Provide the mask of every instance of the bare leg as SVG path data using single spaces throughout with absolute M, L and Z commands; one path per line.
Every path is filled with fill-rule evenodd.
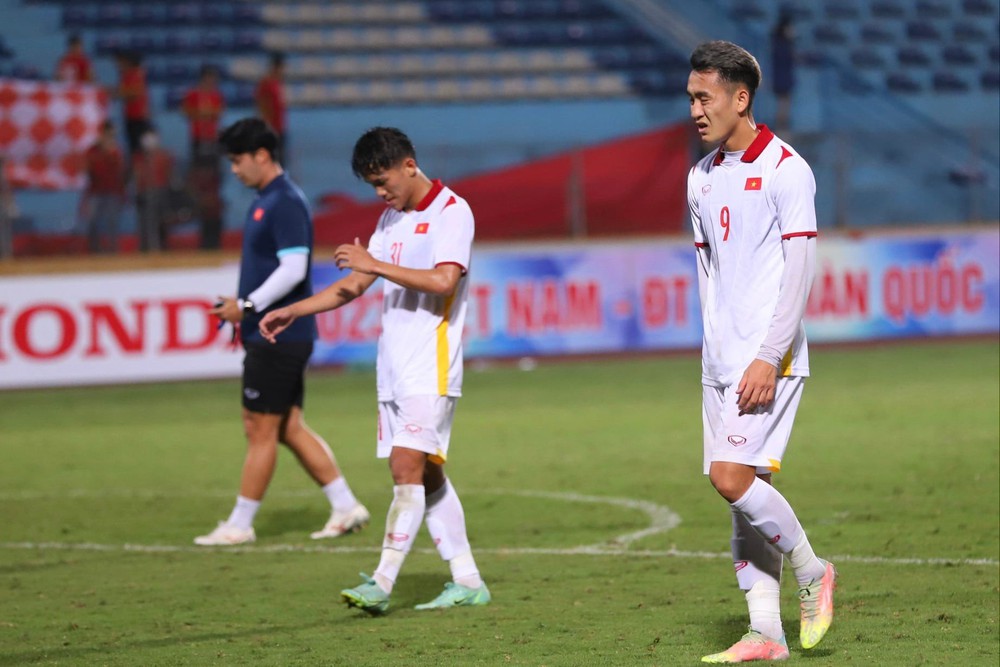
M 281 442 L 289 447 L 307 472 L 320 486 L 324 486 L 337 479 L 341 474 L 332 451 L 327 443 L 305 423 L 302 411 L 299 407 L 293 406 L 283 421 L 279 435 Z
M 242 472 L 240 487 L 240 495 L 246 498 L 259 501 L 264 496 L 276 466 L 278 435 L 283 415 L 252 412 L 243 408 L 243 423 L 248 446 Z

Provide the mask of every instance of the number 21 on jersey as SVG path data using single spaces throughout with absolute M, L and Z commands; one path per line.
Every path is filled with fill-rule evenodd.
M 392 264 L 399 266 L 401 261 L 401 256 L 402 252 L 403 244 L 402 242 L 395 242 L 391 244 L 390 253 L 390 257 Z

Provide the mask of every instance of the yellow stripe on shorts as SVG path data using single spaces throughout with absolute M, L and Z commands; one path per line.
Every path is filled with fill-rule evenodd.
M 792 366 L 792 348 L 790 347 L 782 359 L 780 369 L 781 369 L 780 376 L 785 377 L 790 376 L 792 371 L 791 364 Z

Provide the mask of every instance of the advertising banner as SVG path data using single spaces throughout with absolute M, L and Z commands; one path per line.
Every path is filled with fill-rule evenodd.
M 230 327 L 218 328 L 218 320 L 207 313 L 216 295 L 232 293 L 236 280 L 236 267 L 228 268 L 0 278 L 0 388 L 149 381 L 239 375 L 243 354 L 232 348 Z
M 465 333 L 466 357 L 523 357 L 699 348 L 702 340 L 694 246 L 690 241 L 650 240 L 642 242 L 547 245 L 476 249 L 472 261 L 469 306 Z M 238 269 L 228 268 L 0 278 L 0 388 L 146 381 L 239 375 L 243 355 L 230 344 L 230 327 L 219 328 L 208 312 L 217 294 L 233 294 Z M 894 235 L 856 239 L 819 236 L 816 277 L 807 307 L 806 326 L 811 343 L 846 342 L 895 338 L 1000 333 L 1000 229 L 946 234 Z M 312 361 L 314 365 L 373 364 L 380 324 L 381 284 L 377 282 L 366 294 L 341 309 L 317 316 L 319 335 Z M 315 289 L 322 289 L 343 274 L 330 262 L 316 262 L 313 277 Z
M 474 253 L 466 334 L 466 357 L 502 357 L 639 351 L 698 348 L 702 340 L 694 248 L 692 242 L 653 240 L 644 242 L 482 249 Z M 806 328 L 812 342 L 843 342 L 902 337 L 992 333 L 1000 332 L 1000 231 L 996 230 L 940 235 L 883 236 L 859 239 L 819 237 L 816 277 L 807 307 Z M 380 283 L 376 283 L 364 297 L 340 310 L 319 316 L 320 337 L 313 364 L 370 362 L 374 359 L 381 303 Z M 313 277 L 318 290 L 340 275 L 333 265 L 319 265 Z

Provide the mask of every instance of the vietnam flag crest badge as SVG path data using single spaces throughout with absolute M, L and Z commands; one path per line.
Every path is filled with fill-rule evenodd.
M 752 177 L 746 179 L 745 186 L 745 191 L 757 191 L 761 190 L 762 184 L 762 178 L 758 177 Z
M 427 234 L 429 227 L 429 223 L 427 222 L 417 223 L 414 234 Z

